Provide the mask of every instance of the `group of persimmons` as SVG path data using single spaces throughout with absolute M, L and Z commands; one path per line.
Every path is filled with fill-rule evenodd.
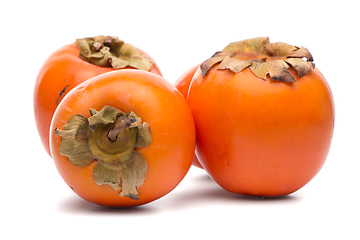
M 50 55 L 40 70 L 35 84 L 34 101 L 35 118 L 39 135 L 45 149 L 52 158 L 59 173 L 69 187 L 82 198 L 95 204 L 116 207 L 136 206 L 148 203 L 160 198 L 172 191 L 185 176 L 192 165 L 205 170 L 216 183 L 227 191 L 250 196 L 273 197 L 288 195 L 300 189 L 318 173 L 326 160 L 330 148 L 334 127 L 334 102 L 330 88 L 322 73 L 315 66 L 313 58 L 307 48 L 294 46 L 281 42 L 271 43 L 267 37 L 259 37 L 231 43 L 224 48 L 185 72 L 173 84 L 163 78 L 159 66 L 147 53 L 116 37 L 104 36 L 81 38 L 59 49 Z

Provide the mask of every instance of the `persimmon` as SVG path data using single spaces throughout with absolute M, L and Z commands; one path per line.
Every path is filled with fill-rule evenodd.
M 284 43 L 270 43 L 268 37 L 250 39 L 232 43 L 201 64 L 200 68 L 195 74 L 189 89 L 188 100 L 195 122 L 197 138 L 197 155 L 202 166 L 219 185 L 228 191 L 246 195 L 263 196 L 279 196 L 291 194 L 304 186 L 319 172 L 326 160 L 331 144 L 334 128 L 334 102 L 330 87 L 320 70 L 314 65 L 312 56 L 306 47 L 301 48 Z
M 184 97 L 187 101 L 188 90 L 193 76 L 199 67 L 200 65 L 201 64 L 197 65 L 196 65 L 186 71 L 178 77 L 174 83 L 175 86 Z M 202 168 L 202 167 L 196 155 L 195 153 L 192 165 L 196 166 L 197 167 Z
M 120 207 L 141 205 L 155 200 L 165 195 L 174 189 L 185 176 L 191 165 L 195 149 L 195 127 L 189 106 L 182 96 L 173 85 L 160 76 L 146 71 L 130 70 L 120 70 L 99 75 L 80 84 L 71 90 L 63 99 L 56 110 L 51 125 L 52 132 L 50 136 L 51 154 L 57 169 L 62 178 L 79 196 L 88 201 L 100 205 Z
M 67 93 L 73 88 L 79 84 L 90 78 L 106 72 L 121 69 L 137 69 L 152 72 L 161 75 L 161 73 L 158 66 L 152 58 L 141 50 L 128 43 L 125 42 L 116 37 L 100 36 L 90 38 L 78 39 L 73 43 L 64 46 L 59 49 L 50 55 L 39 71 L 35 86 L 34 95 L 34 111 L 37 128 L 43 145 L 48 154 L 50 154 L 49 143 L 49 135 L 51 119 L 58 105 Z

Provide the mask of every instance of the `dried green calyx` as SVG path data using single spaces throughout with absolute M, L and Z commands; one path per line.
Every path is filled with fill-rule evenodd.
M 268 75 L 274 80 L 286 82 L 291 82 L 295 81 L 294 77 L 286 70 L 291 66 L 298 72 L 298 76 L 301 77 L 310 72 L 315 67 L 312 56 L 306 48 L 302 47 L 301 48 L 280 42 L 276 43 L 270 43 L 268 37 L 260 37 L 232 43 L 225 47 L 222 51 L 215 53 L 212 57 L 201 64 L 201 68 L 203 77 L 207 74 L 208 70 L 218 63 L 217 69 L 228 69 L 236 73 L 237 73 L 248 67 L 258 78 L 266 79 Z
M 94 37 L 90 37 L 76 40 L 76 44 L 80 52 L 80 57 L 86 61 L 98 66 L 105 67 L 110 67 L 115 69 L 119 69 L 124 68 L 129 66 L 138 69 L 147 71 L 151 69 L 154 64 L 150 58 L 146 55 L 141 53 L 137 48 L 130 44 L 118 39 L 117 37 L 103 36 L 98 36 Z
M 135 147 L 145 148 L 150 144 L 152 139 L 149 125 L 141 120 L 135 113 L 131 112 L 127 114 L 111 106 L 105 106 L 99 112 L 92 108 L 90 111 L 91 117 L 88 118 L 79 114 L 72 116 L 62 130 L 55 129 L 54 134 L 61 135 L 60 153 L 68 158 L 74 166 L 84 167 L 88 165 L 93 161 L 97 161 L 93 171 L 93 175 L 95 182 L 99 185 L 107 184 L 115 190 L 121 190 L 120 196 L 126 196 L 132 199 L 138 200 L 138 194 L 137 190 L 143 183 L 147 170 L 147 165 L 146 161 L 142 155 L 135 151 Z

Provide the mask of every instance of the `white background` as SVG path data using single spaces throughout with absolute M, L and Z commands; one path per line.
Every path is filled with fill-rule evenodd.
M 189 239 L 331 239 L 360 239 L 360 201 L 359 196 L 360 184 L 359 153 L 360 119 L 359 30 L 360 19 L 358 1 L 239 1 L 186 1 L 109 1 L 39 1 L 28 1 L 6 1 L 1 4 L 1 59 L 1 146 L 0 235 L 1 239 L 63 239 Z M 288 197 L 271 199 L 260 199 L 236 195 L 223 190 L 208 177 L 204 171 L 193 167 L 175 190 L 159 200 L 137 208 L 123 209 L 104 208 L 84 201 L 72 192 L 59 176 L 51 159 L 44 151 L 37 134 L 33 116 L 33 89 L 38 70 L 48 55 L 60 47 L 78 38 L 101 35 L 113 35 L 142 49 L 155 59 L 167 80 L 172 82 L 187 69 L 204 60 L 231 42 L 259 36 L 269 36 L 271 42 L 281 41 L 294 45 L 307 47 L 314 57 L 317 67 L 323 72 L 333 91 L 336 108 L 336 121 L 333 142 L 327 161 L 320 173 L 306 186 Z

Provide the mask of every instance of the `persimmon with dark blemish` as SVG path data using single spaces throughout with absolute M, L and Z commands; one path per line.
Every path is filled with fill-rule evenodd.
M 92 77 L 108 72 L 121 69 L 136 69 L 150 72 L 161 75 L 158 65 L 155 62 L 149 55 L 132 45 L 121 40 L 117 37 L 103 36 L 97 36 L 82 39 L 78 39 L 73 43 L 64 46 L 59 49 L 50 55 L 39 71 L 35 86 L 34 97 L 34 110 L 36 123 L 39 135 L 43 145 L 48 154 L 50 155 L 49 141 L 50 127 L 52 117 L 58 105 L 70 90 Z

